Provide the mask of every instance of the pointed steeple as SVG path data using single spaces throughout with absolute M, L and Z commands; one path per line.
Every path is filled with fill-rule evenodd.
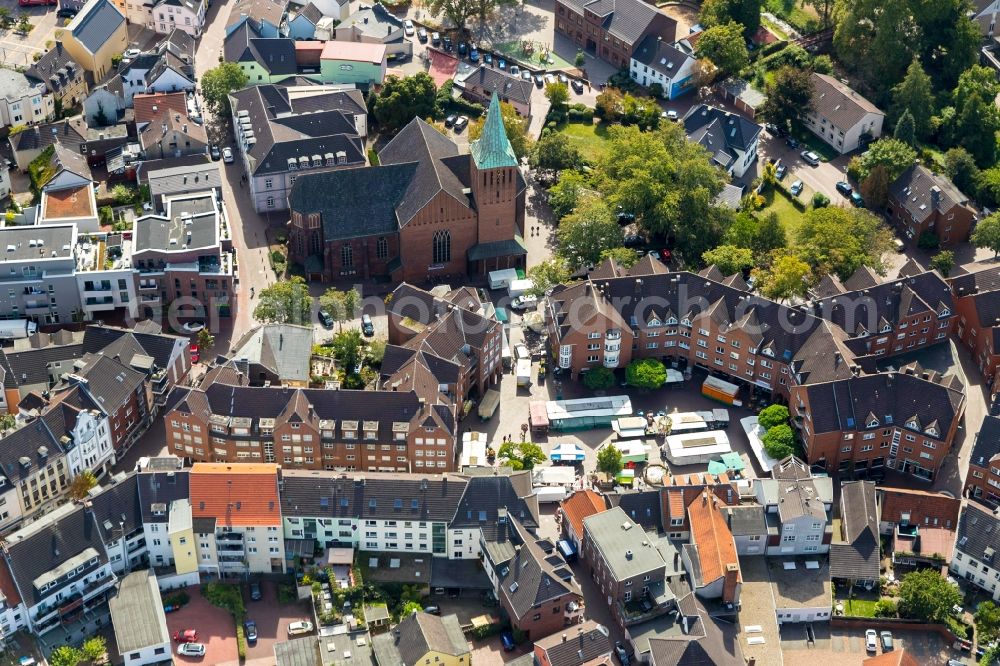
M 477 168 L 481 170 L 488 169 L 510 167 L 516 167 L 518 163 L 517 159 L 506 133 L 501 112 L 499 99 L 495 91 L 492 96 L 488 113 L 480 138 L 471 144 L 470 149 Z

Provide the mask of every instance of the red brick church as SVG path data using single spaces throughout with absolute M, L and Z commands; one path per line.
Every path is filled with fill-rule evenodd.
M 527 253 L 524 241 L 525 183 L 503 125 L 498 99 L 494 94 L 481 137 L 470 145 L 470 155 L 461 154 L 456 144 L 419 118 L 414 119 L 378 153 L 380 166 L 300 175 L 290 192 L 289 259 L 305 266 L 307 279 L 329 281 L 357 276 L 363 279 L 385 276 L 394 281 L 424 282 L 437 277 L 482 273 L 500 268 L 523 267 Z

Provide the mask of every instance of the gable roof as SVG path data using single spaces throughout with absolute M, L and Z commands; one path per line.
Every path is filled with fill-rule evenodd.
M 738 159 L 737 152 L 746 154 L 757 140 L 762 128 L 738 114 L 705 104 L 693 106 L 681 120 L 689 140 L 700 144 L 707 149 L 712 156 L 713 161 L 726 170 Z
M 813 72 L 810 77 L 814 90 L 812 100 L 814 112 L 820 115 L 837 128 L 845 131 L 855 126 L 869 113 L 884 114 L 878 107 L 855 91 L 846 84 L 832 76 Z
M 195 463 L 190 471 L 189 484 L 193 518 L 213 518 L 220 524 L 231 526 L 281 526 L 280 502 L 277 479 L 278 467 L 274 464 L 258 463 L 234 465 L 222 463 Z
M 275 27 L 279 26 L 287 8 L 287 2 L 280 0 L 238 0 L 232 7 L 226 25 L 227 29 L 249 18 L 258 23 L 265 20 Z
M 414 666 L 423 662 L 424 657 L 431 651 L 455 657 L 468 655 L 469 648 L 456 615 L 450 615 L 441 617 L 422 612 L 416 612 L 401 621 L 393 631 L 374 636 L 372 640 L 377 663 L 384 665 Z
M 603 657 L 610 657 L 613 648 L 608 629 L 592 620 L 588 619 L 578 626 L 575 631 L 562 633 L 557 632 L 535 641 L 535 647 L 542 650 L 546 654 L 548 666 L 578 666 Z
M 508 100 L 530 105 L 534 86 L 531 82 L 485 65 L 481 65 L 462 79 L 463 84 L 467 87 L 472 85 L 490 94 L 494 93 Z
M 893 488 L 878 486 L 878 492 L 880 521 L 899 524 L 902 520 L 902 514 L 908 514 L 908 521 L 911 525 L 956 529 L 961 505 L 961 500 L 938 493 L 900 488 Z
M 515 517 L 509 517 L 520 543 L 511 558 L 499 572 L 498 579 L 500 594 L 508 600 L 509 605 L 519 620 L 545 602 L 568 595 L 582 596 L 582 591 L 573 577 L 573 573 L 561 555 L 556 552 L 547 553 L 537 544 L 534 536 L 526 532 Z
M 1000 552 L 1000 529 L 997 529 L 997 518 L 990 510 L 975 502 L 969 502 L 964 507 L 959 520 L 956 536 L 955 549 L 979 561 L 988 561 L 992 564 L 994 559 L 985 557 L 989 548 L 995 553 Z
M 108 42 L 121 25 L 125 23 L 125 18 L 121 11 L 109 0 L 89 0 L 67 26 L 66 30 L 85 48 L 92 54 L 96 54 L 104 44 Z
M 137 125 L 151 122 L 165 111 L 173 111 L 187 116 L 187 95 L 183 92 L 174 92 L 172 93 L 138 93 L 133 96 L 134 117 Z
M 79 75 L 83 70 L 64 47 L 62 42 L 57 42 L 52 48 L 45 52 L 39 60 L 33 64 L 25 71 L 26 75 L 34 79 L 44 82 L 50 92 L 59 93 Z
M 307 382 L 310 378 L 310 362 L 313 339 L 313 328 L 309 326 L 300 326 L 289 324 L 264 324 L 251 329 L 232 347 L 231 358 L 243 360 L 263 366 L 283 381 L 296 381 Z
M 834 541 L 830 548 L 830 565 L 831 577 L 852 580 L 875 580 L 880 576 L 878 510 L 875 493 L 875 484 L 868 481 L 852 481 L 841 484 L 841 509 L 842 535 L 834 535 L 836 539 L 842 537 L 843 541 Z
M 914 164 L 907 168 L 890 186 L 890 196 L 897 202 L 918 222 L 923 222 L 936 213 L 947 214 L 957 206 L 969 207 L 969 198 L 958 189 L 946 176 L 935 173 L 921 164 Z
M 146 648 L 171 643 L 156 577 L 152 569 L 147 569 L 130 573 L 121 579 L 116 592 L 109 600 L 109 604 L 116 641 L 120 654 L 124 655 Z
M 631 46 L 649 31 L 663 36 L 669 42 L 675 38 L 676 22 L 655 6 L 638 0 L 571 0 L 569 5 L 581 14 L 590 12 L 604 19 L 602 27 L 614 36 Z
M 668 79 L 672 79 L 688 61 L 695 60 L 692 56 L 654 34 L 648 34 L 639 44 L 632 55 L 632 59 L 648 67 L 654 71 L 664 74 Z
M 730 532 L 727 521 L 720 510 L 723 505 L 715 495 L 707 490 L 702 490 L 702 496 L 689 504 L 688 511 L 691 528 L 691 543 L 696 546 L 699 562 L 697 569 L 700 575 L 700 581 L 692 581 L 707 584 L 725 576 L 730 567 L 736 566 L 738 575 L 738 559 L 732 533 Z
M 920 666 L 921 662 L 916 659 L 913 654 L 905 649 L 901 649 L 890 652 L 884 652 L 880 655 L 864 659 L 863 666 Z
M 561 508 L 565 519 L 569 521 L 578 539 L 583 539 L 583 520 L 587 517 L 607 510 L 604 498 L 593 490 L 587 489 L 577 491 L 561 502 Z

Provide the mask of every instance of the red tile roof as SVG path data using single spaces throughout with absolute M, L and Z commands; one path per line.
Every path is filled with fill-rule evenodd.
M 209 463 L 195 463 L 191 469 L 189 484 L 193 518 L 215 518 L 218 524 L 228 526 L 281 526 L 281 520 L 277 478 L 278 466 L 273 464 Z
M 577 538 L 582 540 L 583 534 L 583 520 L 587 517 L 608 510 L 603 497 L 590 489 L 578 491 L 562 502 L 561 506 L 564 516 L 570 523 Z
M 3 594 L 8 607 L 15 608 L 22 602 L 12 575 L 8 567 L 6 559 L 0 558 L 0 586 L 0 590 Z
M 868 658 L 863 661 L 863 666 L 920 666 L 920 662 L 910 653 L 903 649 L 889 652 L 873 657 Z
M 697 547 L 701 566 L 702 580 L 708 583 L 724 576 L 732 564 L 737 568 L 734 580 L 727 580 L 727 587 L 741 579 L 738 570 L 739 564 L 733 537 L 725 519 L 718 508 L 724 503 L 706 489 L 699 498 L 691 502 L 688 507 L 689 520 L 691 527 L 692 541 Z
M 955 530 L 957 526 L 961 501 L 938 493 L 898 488 L 879 487 L 881 521 L 900 524 L 903 513 L 909 513 L 909 524 L 913 525 L 935 527 Z
M 184 92 L 169 93 L 137 94 L 133 98 L 135 122 L 139 125 L 150 122 L 166 109 L 175 111 L 187 116 L 186 96 Z

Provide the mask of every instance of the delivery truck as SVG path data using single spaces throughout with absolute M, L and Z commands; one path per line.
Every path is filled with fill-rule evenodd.
M 535 487 L 534 490 L 538 503 L 544 503 L 559 502 L 563 500 L 567 497 L 568 493 L 564 486 L 546 486 L 542 487 Z
M 519 358 L 516 362 L 516 367 L 517 387 L 528 387 L 531 383 L 531 362 L 530 358 Z
M 37 327 L 36 323 L 25 319 L 14 319 L 12 320 L 0 320 L 0 340 L 22 339 L 28 337 L 37 331 Z
M 509 287 L 512 282 L 518 279 L 518 274 L 516 269 L 503 269 L 494 271 L 488 273 L 489 284 L 491 289 L 496 290 L 505 289 Z

